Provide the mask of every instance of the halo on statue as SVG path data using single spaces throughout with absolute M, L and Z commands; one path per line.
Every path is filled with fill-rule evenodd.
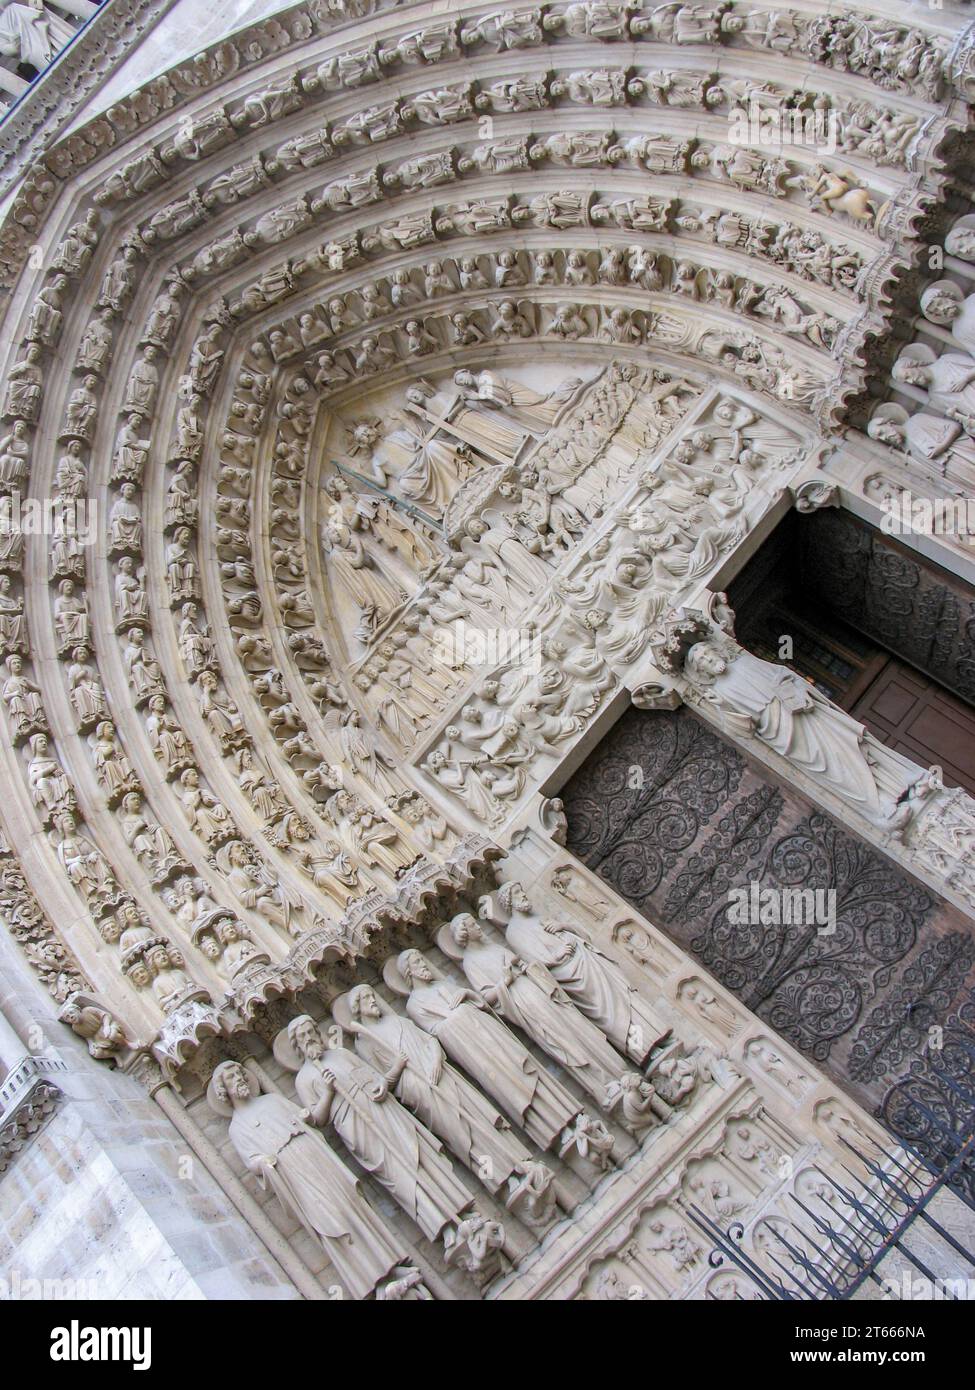
M 307 1020 L 318 1026 L 308 1013 L 292 1018 L 285 1027 L 279 1031 L 274 1040 L 272 1047 L 273 1055 L 280 1065 L 293 1072 L 297 1072 L 304 1063 L 304 1059 L 297 1050 L 292 1039 L 293 1031 L 298 1024 Z
M 456 962 L 462 962 L 464 951 L 453 938 L 452 931 L 453 919 L 441 926 L 436 935 L 436 943 L 445 955 Z M 467 913 L 457 915 L 473 915 Z
M 948 254 L 967 261 L 975 260 L 975 215 L 966 215 L 956 220 L 945 237 L 944 246 Z
M 915 343 L 907 346 L 901 352 L 893 365 L 891 373 L 894 380 L 902 381 L 905 367 L 916 365 L 927 365 L 936 360 L 936 354 L 928 344 Z
M 964 300 L 964 293 L 961 287 L 952 280 L 945 279 L 936 282 L 926 288 L 920 297 L 919 306 L 924 317 L 933 323 L 940 324 L 951 321 L 945 316 L 940 314 L 936 310 L 929 313 L 929 306 L 939 299 L 950 298 L 960 305 Z
M 397 994 L 404 997 L 409 996 L 412 987 L 405 976 L 401 963 L 412 948 L 408 948 L 398 954 L 389 956 L 382 967 L 383 978 L 388 987 Z
M 263 1089 L 258 1074 L 245 1062 L 239 1062 L 231 1058 L 219 1063 L 212 1073 L 206 1092 L 207 1103 L 214 1112 L 225 1117 L 233 1116 L 233 1106 L 226 1092 L 224 1078 L 228 1069 L 238 1065 L 244 1072 L 255 1094 L 261 1094 Z
M 331 1002 L 330 1009 L 334 1021 L 343 1032 L 352 1033 L 359 1024 L 353 1016 L 350 1000 L 350 995 L 354 992 L 351 990 L 339 996 Z

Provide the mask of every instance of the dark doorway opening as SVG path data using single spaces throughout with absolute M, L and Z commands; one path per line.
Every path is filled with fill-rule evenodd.
M 947 785 L 959 785 L 975 795 L 975 594 L 966 584 L 848 512 L 829 510 L 806 515 L 791 512 L 731 585 L 729 596 L 737 615 L 736 634 L 740 643 L 760 656 L 789 666 L 865 725 L 878 740 L 924 766 L 941 765 Z

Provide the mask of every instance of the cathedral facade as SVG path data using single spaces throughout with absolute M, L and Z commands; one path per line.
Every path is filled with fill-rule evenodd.
M 842 1299 L 883 1285 L 879 1232 L 928 1208 L 956 1242 L 924 1249 L 932 1276 L 974 1275 L 975 970 L 975 230 L 971 183 L 975 29 L 967 4 L 685 3 L 585 0 L 499 10 L 476 0 L 310 0 L 203 6 L 191 0 L 81 1 L 0 16 L 12 104 L 0 128 L 0 761 L 0 1291 L 54 1284 L 80 1298 L 438 1301 Z M 40 23 L 50 51 L 22 49 Z

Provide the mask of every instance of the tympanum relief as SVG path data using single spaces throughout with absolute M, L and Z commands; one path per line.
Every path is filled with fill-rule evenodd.
M 529 384 L 530 375 L 464 369 L 408 387 L 400 396 L 376 396 L 371 414 L 332 417 L 325 440 L 318 510 L 326 622 L 339 629 L 351 663 L 353 695 L 392 752 L 408 753 L 427 779 L 459 800 L 475 823 L 497 827 L 517 808 L 539 766 L 562 756 L 645 651 L 655 621 L 717 568 L 779 495 L 805 454 L 803 437 L 730 394 L 710 396 L 695 377 L 616 362 L 598 372 Z M 410 553 L 405 556 L 399 540 L 408 519 L 412 524 Z

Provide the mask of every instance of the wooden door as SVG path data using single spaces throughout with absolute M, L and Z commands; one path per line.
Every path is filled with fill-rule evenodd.
M 975 795 L 975 710 L 919 672 L 890 656 L 882 669 L 851 709 L 852 715 L 866 726 L 881 742 L 924 766 L 938 764 L 943 768 L 947 785 L 958 785 Z

